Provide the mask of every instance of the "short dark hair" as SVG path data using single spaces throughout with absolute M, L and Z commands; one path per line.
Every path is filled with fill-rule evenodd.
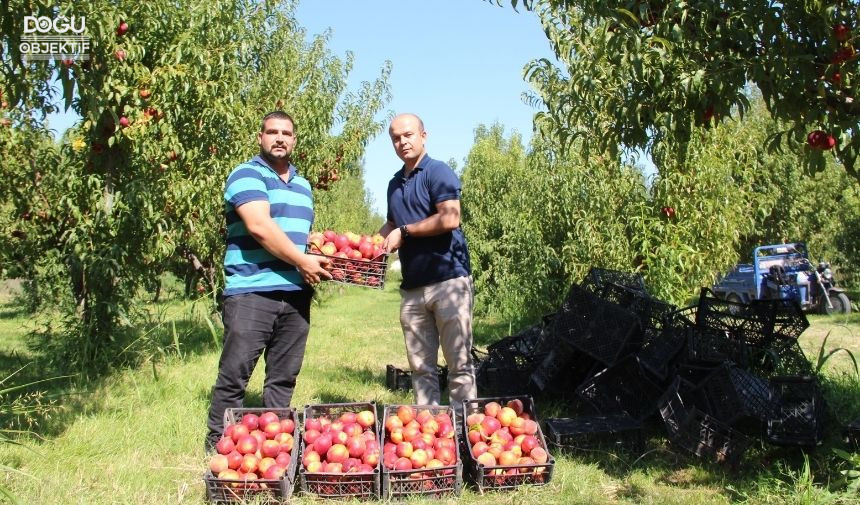
M 260 131 L 263 132 L 265 128 L 265 124 L 268 119 L 274 119 L 289 120 L 293 127 L 294 133 L 297 128 L 294 120 L 289 114 L 285 112 L 280 110 L 276 110 L 268 113 L 264 116 L 261 122 L 261 126 Z

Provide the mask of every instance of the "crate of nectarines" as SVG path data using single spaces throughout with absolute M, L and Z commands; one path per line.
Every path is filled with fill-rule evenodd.
M 361 235 L 350 232 L 339 234 L 329 229 L 322 232 L 311 232 L 308 237 L 307 253 L 321 255 L 331 260 L 327 268 L 332 275 L 334 281 L 354 285 L 379 289 L 383 289 L 388 262 L 388 256 L 382 246 L 384 239 L 380 234 L 370 235 Z
M 296 411 L 291 408 L 256 409 L 251 408 L 227 408 L 224 415 L 224 431 L 208 461 L 209 469 L 204 476 L 207 499 L 215 503 L 244 502 L 265 503 L 280 503 L 289 499 L 293 489 L 297 462 L 298 446 L 295 442 L 296 424 Z
M 350 499 L 374 499 L 380 495 L 380 471 L 381 451 L 378 435 L 379 429 L 374 402 L 305 405 L 301 445 L 302 458 L 299 471 L 301 491 L 323 498 Z
M 464 457 L 467 467 L 471 472 L 480 491 L 491 489 L 510 489 L 524 484 L 543 485 L 550 481 L 554 466 L 554 460 L 549 453 L 545 439 L 537 419 L 534 403 L 531 397 L 498 397 L 463 400 L 463 432 L 466 438 L 465 445 L 468 450 Z
M 455 413 L 449 406 L 415 405 L 387 405 L 384 410 L 383 421 L 382 486 L 384 499 L 403 498 L 416 495 L 427 496 L 458 495 L 462 487 L 462 464 L 459 452 Z

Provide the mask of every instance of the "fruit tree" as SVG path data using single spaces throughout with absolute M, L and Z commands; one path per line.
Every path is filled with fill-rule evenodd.
M 0 209 L 9 218 L 0 220 L 6 227 L 25 226 L 2 232 L 13 239 L 0 247 L 15 250 L 0 256 L 22 258 L 19 273 L 53 293 L 52 308 L 64 306 L 68 316 L 46 343 L 61 364 L 83 369 L 100 369 L 116 355 L 111 350 L 126 332 L 134 332 L 134 297 L 138 289 L 178 259 L 205 275 L 201 290 L 215 295 L 219 289 L 223 239 L 222 195 L 224 180 L 232 167 L 256 153 L 255 134 L 266 111 L 285 109 L 296 118 L 299 141 L 293 157 L 302 174 L 322 191 L 356 165 L 368 140 L 384 126 L 375 117 L 388 98 L 387 65 L 375 82 L 368 82 L 355 92 L 345 93 L 353 55 L 337 58 L 326 49 L 327 34 L 309 40 L 294 19 L 294 1 L 257 2 L 244 0 L 58 1 L 55 5 L 24 0 L 3 3 L 0 86 L 3 96 L 2 157 L 21 161 L 0 166 L 2 180 L 17 180 L 16 195 Z M 29 62 L 20 51 L 24 15 L 85 18 L 90 45 L 88 56 Z M 32 140 L 45 126 L 45 115 L 58 107 L 72 108 L 81 118 L 59 144 L 56 164 L 38 156 Z
M 541 115 L 545 126 L 554 130 L 569 144 L 577 137 L 585 138 L 587 147 L 615 153 L 619 148 L 649 151 L 659 142 L 675 146 L 667 151 L 682 154 L 694 126 L 713 125 L 729 117 L 743 114 L 749 109 L 749 86 L 758 87 L 772 116 L 786 122 L 786 128 L 769 139 L 770 146 L 803 150 L 806 163 L 813 169 L 824 168 L 826 155 L 832 152 L 852 175 L 860 177 L 854 164 L 860 150 L 860 137 L 854 134 L 860 124 L 860 104 L 854 102 L 858 87 L 857 70 L 858 1 L 850 0 L 791 2 L 753 2 L 734 0 L 715 2 L 689 2 L 678 0 L 613 0 L 597 2 L 585 0 L 509 0 L 514 5 L 537 11 L 563 69 L 544 59 L 531 63 L 525 73 L 548 109 Z

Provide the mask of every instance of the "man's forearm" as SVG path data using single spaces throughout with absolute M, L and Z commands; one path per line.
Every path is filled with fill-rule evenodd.
M 256 241 L 265 249 L 274 256 L 292 265 L 297 265 L 303 253 L 276 224 L 275 222 L 270 220 L 259 223 L 249 228 L 249 232 Z
M 423 237 L 440 235 L 454 230 L 459 227 L 459 216 L 452 216 L 447 214 L 437 213 L 422 220 L 408 225 L 409 236 Z

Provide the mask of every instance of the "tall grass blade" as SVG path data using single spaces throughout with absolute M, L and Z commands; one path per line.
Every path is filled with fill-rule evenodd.
M 221 349 L 221 341 L 219 340 L 217 332 L 210 318 L 206 316 L 205 320 L 209 329 L 214 344 L 217 349 Z
M 182 357 L 180 347 L 178 335 L 176 329 L 175 321 L 171 321 L 173 341 L 177 356 L 180 358 Z
M 0 486 L 0 495 L 4 496 L 10 502 L 15 505 L 20 505 L 23 503 L 19 501 L 15 495 L 11 494 L 12 493 L 2 486 Z

